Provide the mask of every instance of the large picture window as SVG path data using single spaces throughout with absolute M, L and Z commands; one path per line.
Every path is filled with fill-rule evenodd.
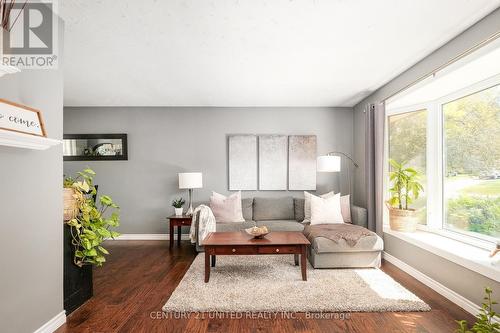
M 454 90 L 450 90 L 443 96 L 437 96 L 436 92 L 444 88 L 437 85 L 423 89 L 412 95 L 408 93 L 399 100 L 392 102 L 386 110 L 386 138 L 385 161 L 387 174 L 385 179 L 386 198 L 389 198 L 390 181 L 388 172 L 391 171 L 390 158 L 419 171 L 424 191 L 410 207 L 418 210 L 419 228 L 438 233 L 480 246 L 491 247 L 490 242 L 500 241 L 500 73 L 480 82 Z M 429 93 L 434 93 L 434 100 L 420 102 L 415 99 L 413 105 L 406 102 L 415 96 L 422 96 Z
M 426 198 L 425 193 L 426 181 L 425 177 L 426 173 L 426 156 L 427 134 L 427 110 L 419 110 L 412 112 L 406 112 L 389 116 L 388 118 L 389 138 L 388 142 L 389 144 L 388 150 L 389 158 L 394 160 L 400 163 L 404 163 L 410 165 L 422 174 L 421 181 L 424 186 L 424 193 L 416 201 L 412 203 L 412 207 L 418 210 L 418 219 L 420 224 L 426 224 L 427 219 L 426 212 Z
M 500 238 L 500 84 L 452 101 L 442 104 L 443 124 L 444 180 L 443 184 L 444 218 L 444 228 L 461 232 L 472 233 Z

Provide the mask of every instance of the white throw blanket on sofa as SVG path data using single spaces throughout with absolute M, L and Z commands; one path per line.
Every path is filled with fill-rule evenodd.
M 192 243 L 196 243 L 196 228 L 198 228 L 198 245 L 202 246 L 202 242 L 207 236 L 211 232 L 216 232 L 216 221 L 212 211 L 208 206 L 204 205 L 200 205 L 194 210 L 190 232 L 190 238 Z

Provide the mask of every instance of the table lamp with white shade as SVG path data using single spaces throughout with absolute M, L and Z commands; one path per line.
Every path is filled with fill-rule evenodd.
M 179 189 L 188 189 L 189 195 L 189 207 L 185 215 L 193 215 L 192 198 L 192 190 L 196 188 L 202 188 L 202 172 L 190 172 L 188 173 L 178 173 L 179 181 Z

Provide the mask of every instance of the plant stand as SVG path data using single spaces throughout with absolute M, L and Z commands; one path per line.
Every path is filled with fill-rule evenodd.
M 93 285 L 92 272 L 93 266 L 91 265 L 86 265 L 80 268 L 73 263 L 73 248 L 71 244 L 72 239 L 69 225 L 64 224 L 64 294 L 64 307 L 67 316 L 93 296 Z

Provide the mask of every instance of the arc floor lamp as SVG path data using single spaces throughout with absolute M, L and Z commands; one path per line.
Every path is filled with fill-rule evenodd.
M 333 151 L 326 154 L 327 155 L 322 155 L 317 158 L 317 172 L 341 172 L 341 157 L 343 156 L 350 160 L 356 168 L 360 166 L 347 154 L 342 152 L 337 151 Z M 351 183 L 350 179 L 349 168 L 347 170 L 347 174 L 349 190 L 349 194 L 351 194 Z

